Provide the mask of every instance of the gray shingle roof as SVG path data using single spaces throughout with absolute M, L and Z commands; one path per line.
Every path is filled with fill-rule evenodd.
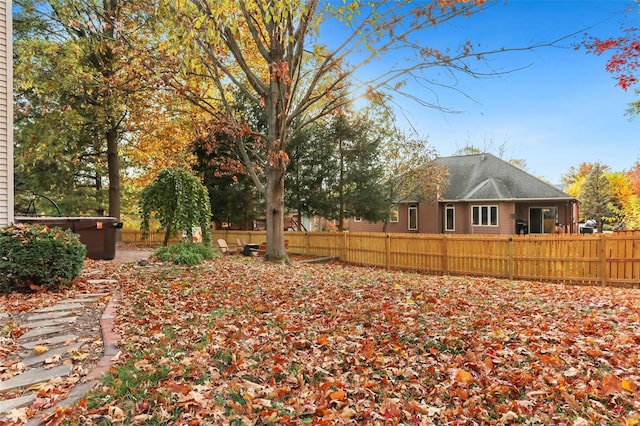
M 449 177 L 449 185 L 441 196 L 442 201 L 470 201 L 525 200 L 551 200 L 558 201 L 575 199 L 554 186 L 543 181 L 491 154 L 478 154 L 447 157 L 441 157 L 435 160 L 436 164 L 444 166 L 448 169 Z

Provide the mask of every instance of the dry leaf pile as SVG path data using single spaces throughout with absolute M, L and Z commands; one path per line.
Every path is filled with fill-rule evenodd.
M 41 291 L 30 293 L 15 293 L 0 295 L 0 310 L 3 314 L 0 320 L 0 381 L 4 381 L 35 368 L 51 368 L 61 365 L 72 365 L 72 375 L 64 377 L 57 377 L 49 381 L 22 388 L 11 389 L 0 393 L 0 402 L 23 396 L 35 394 L 35 402 L 25 407 L 13 410 L 6 416 L 0 417 L 0 425 L 9 424 L 22 424 L 42 410 L 50 407 L 67 397 L 71 388 L 84 380 L 85 376 L 92 370 L 104 351 L 99 321 L 105 306 L 110 297 L 101 297 L 90 303 L 84 303 L 84 307 L 74 312 L 77 317 L 69 329 L 60 334 L 75 334 L 77 338 L 56 346 L 77 343 L 82 345 L 63 354 L 55 353 L 47 357 L 51 347 L 46 345 L 38 345 L 31 349 L 27 349 L 19 345 L 19 338 L 29 331 L 28 317 L 33 316 L 35 310 L 51 306 L 63 299 L 71 299 L 87 293 L 104 292 L 104 288 L 89 283 L 86 275 L 76 280 L 70 285 L 59 292 Z M 28 367 L 20 358 L 31 355 L 46 355 L 43 363 Z M 104 276 L 104 271 L 96 271 L 95 266 L 102 270 L 101 263 L 88 260 L 85 269 L 91 275 L 97 273 Z
M 437 277 L 332 264 L 267 265 L 257 259 L 227 257 L 196 268 L 151 267 L 123 272 L 120 281 L 121 298 L 117 319 L 117 330 L 123 335 L 122 354 L 100 386 L 73 409 L 58 410 L 51 421 L 69 420 L 77 423 L 166 424 L 406 424 L 609 424 L 632 425 L 640 423 L 640 292 L 633 290 L 563 285 L 463 277 Z

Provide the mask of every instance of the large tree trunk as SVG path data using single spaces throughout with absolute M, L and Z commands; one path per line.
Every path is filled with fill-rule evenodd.
M 339 208 L 338 231 L 341 232 L 344 230 L 344 212 L 345 208 L 344 191 L 344 162 L 343 141 L 341 137 L 339 139 L 339 152 L 340 160 L 339 168 L 340 166 L 339 175 L 339 185 L 338 189 L 339 197 Z
M 265 260 L 273 262 L 287 262 L 287 256 L 284 243 L 284 213 L 285 207 L 284 198 L 286 165 L 285 154 L 288 129 L 286 123 L 286 105 L 290 82 L 287 75 L 288 65 L 284 59 L 285 53 L 283 38 L 278 33 L 277 28 L 272 28 L 270 51 L 270 81 L 265 109 L 267 124 L 267 132 L 266 185 L 265 189 L 267 238 Z
M 285 169 L 281 166 L 276 167 L 270 166 L 267 171 L 267 179 L 265 191 L 266 204 L 267 208 L 266 217 L 267 243 L 265 259 L 269 261 L 286 261 L 287 259 L 284 242 L 284 181 Z
M 116 218 L 119 222 L 121 213 L 120 198 L 120 172 L 118 148 L 118 136 L 116 127 L 111 127 L 106 134 L 108 167 L 109 189 L 109 216 Z M 120 240 L 120 232 L 117 232 L 116 240 Z

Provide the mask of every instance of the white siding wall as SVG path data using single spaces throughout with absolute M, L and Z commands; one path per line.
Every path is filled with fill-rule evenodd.
M 11 0 L 0 0 L 0 226 L 7 225 L 13 221 L 14 200 L 13 195 L 13 141 L 12 110 L 13 106 L 12 93 L 13 76 L 12 71 L 12 27 Z

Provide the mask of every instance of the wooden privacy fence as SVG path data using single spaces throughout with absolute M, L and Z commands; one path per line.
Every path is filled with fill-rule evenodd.
M 342 262 L 394 269 L 412 270 L 438 274 L 475 275 L 514 279 L 556 281 L 568 283 L 610 285 L 640 288 L 640 231 L 608 234 L 514 235 L 466 235 L 307 232 L 286 232 L 285 237 L 289 242 L 289 253 L 296 254 L 339 257 Z M 249 243 L 260 243 L 266 241 L 266 233 L 262 231 L 217 231 L 213 232 L 213 240 L 223 238 L 233 245 L 239 237 Z M 123 230 L 123 240 L 127 241 L 127 232 Z
M 149 232 L 145 239 L 141 230 L 121 229 L 121 240 L 124 242 L 142 245 L 153 246 L 160 246 L 164 243 L 165 231 L 155 231 Z M 169 240 L 169 244 L 174 244 L 182 240 L 182 236 L 178 234 L 174 234 Z

